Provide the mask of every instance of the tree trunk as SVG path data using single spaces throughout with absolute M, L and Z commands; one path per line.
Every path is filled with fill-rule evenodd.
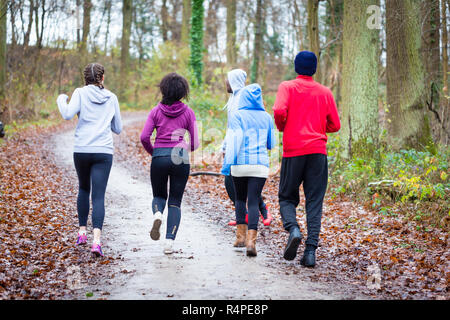
M 37 48 L 41 49 L 41 44 L 39 38 L 39 0 L 36 0 L 36 5 L 34 6 L 35 24 L 36 43 Z
M 316 73 L 314 77 L 317 82 L 321 82 L 320 57 L 320 53 L 319 30 L 319 21 L 318 14 L 319 4 L 319 0 L 308 0 L 307 6 L 308 24 L 309 51 L 313 52 L 316 54 L 318 62 L 317 69 Z
M 344 0 L 331 0 L 327 2 L 327 24 L 326 22 L 327 30 L 327 43 L 322 50 L 327 52 L 324 58 L 322 58 L 322 62 L 325 60 L 326 62 L 321 64 L 326 65 L 326 66 L 323 70 L 322 82 L 331 88 L 334 94 L 336 100 L 339 105 L 340 99 L 341 76 L 342 70 L 342 41 L 343 19 Z
M 172 10 L 169 21 L 170 21 L 169 26 L 169 28 L 171 32 L 171 40 L 179 43 L 181 40 L 181 24 L 177 18 L 179 16 L 179 12 L 182 11 L 182 1 L 180 0 L 171 0 L 172 8 Z
M 387 0 L 386 8 L 387 72 L 387 102 L 389 110 L 388 119 L 388 136 L 391 146 L 396 149 L 404 148 L 435 149 L 431 138 L 430 121 L 427 114 L 425 78 L 421 52 L 420 0 Z
M 226 22 L 227 32 L 227 44 L 226 48 L 227 56 L 227 61 L 228 65 L 234 68 L 236 64 L 237 60 L 236 36 L 236 20 L 237 0 L 226 0 L 227 12 Z
M 422 26 L 422 55 L 424 64 L 425 76 L 425 87 L 427 94 L 427 100 L 429 104 L 429 109 L 437 112 L 430 119 L 431 129 L 435 141 L 439 140 L 442 133 L 442 123 L 438 113 L 440 108 L 440 90 L 442 83 L 440 52 L 440 0 L 423 0 L 421 4 Z
M 220 0 L 210 0 L 208 9 L 207 14 L 205 20 L 205 26 L 206 32 L 205 36 L 204 43 L 206 49 L 206 53 L 209 54 L 211 48 L 218 48 L 218 36 L 217 32 L 219 27 L 217 14 L 220 4 Z
M 24 36 L 23 45 L 24 45 L 24 49 L 25 51 L 27 47 L 28 48 L 30 36 L 31 34 L 33 22 L 34 0 L 30 0 L 29 6 L 29 13 L 27 30 Z
M 164 42 L 168 41 L 168 34 L 169 28 L 168 15 L 167 0 L 162 0 L 161 13 L 161 29 L 162 37 Z
M 76 0 L 76 9 L 75 13 L 76 17 L 76 27 L 77 33 L 76 31 L 77 43 L 77 47 L 79 48 L 81 41 L 81 31 L 80 14 L 80 1 L 82 0 Z
M 189 42 L 190 25 L 191 13 L 191 0 L 183 0 L 182 22 L 181 37 L 181 42 L 186 46 Z
M 302 23 L 302 17 L 299 6 L 297 2 L 297 0 L 293 0 L 293 4 L 294 8 L 293 15 L 294 25 L 297 33 L 297 37 L 299 42 L 299 47 L 300 51 L 304 51 L 304 35 Z
M 253 61 L 251 71 L 251 83 L 257 83 L 259 76 L 259 71 L 261 56 L 263 53 L 262 43 L 263 39 L 263 0 L 257 0 L 257 6 L 255 20 L 254 48 L 253 57 Z
M 4 103 L 5 96 L 6 92 L 6 73 L 7 63 L 6 59 L 7 47 L 7 16 L 8 0 L 1 0 L 0 3 L 1 7 L 0 8 L 0 117 L 4 118 L 3 117 L 3 113 L 6 109 Z
M 18 4 L 13 1 L 9 5 L 10 13 L 11 33 L 11 44 L 12 50 L 14 53 L 14 49 L 17 43 L 16 28 L 15 19 L 16 21 L 16 14 L 18 9 L 17 6 L 21 4 Z
M 431 81 L 439 81 L 440 75 L 440 49 L 439 45 L 440 37 L 440 9 L 439 0 L 423 0 L 421 9 L 423 30 L 422 39 L 422 50 L 424 57 L 424 62 L 427 79 L 427 83 Z
M 41 16 L 39 21 L 39 0 L 36 0 L 36 3 L 34 7 L 35 17 L 35 27 L 37 43 L 37 47 L 39 50 L 42 49 L 43 43 L 42 45 L 43 39 L 44 30 L 45 22 L 45 16 L 47 12 L 46 8 L 46 4 L 45 0 L 40 0 L 41 7 L 42 11 Z M 40 29 L 39 27 L 40 24 Z
M 379 0 L 344 0 L 343 58 L 342 93 L 342 111 L 341 115 L 342 127 L 340 135 L 341 141 L 342 158 L 349 158 L 356 156 L 373 157 L 377 146 L 377 138 L 379 133 L 378 116 L 378 63 L 377 56 L 379 34 L 378 30 L 368 28 L 366 22 L 368 18 L 366 11 L 370 5 L 378 5 Z
M 443 76 L 443 90 L 446 95 L 447 95 L 448 91 L 448 84 L 449 86 L 448 79 L 448 66 L 449 62 L 448 55 L 448 41 L 447 16 L 447 7 L 446 0 L 442 0 L 441 2 L 442 18 L 442 41 L 443 47 L 442 54 Z
M 448 88 L 449 84 L 448 79 L 448 68 L 449 64 L 448 53 L 448 38 L 447 19 L 448 1 L 442 0 L 441 3 L 441 14 L 442 22 L 441 26 L 442 34 L 442 69 L 443 77 L 442 75 L 443 92 L 444 96 L 448 96 Z M 442 99 L 440 110 L 440 118 L 442 121 L 442 127 L 443 131 L 440 138 L 440 142 L 445 145 L 448 145 L 450 138 L 449 130 L 450 128 L 450 100 L 447 98 Z
M 204 13 L 203 0 L 192 0 L 192 20 L 190 35 L 191 39 L 190 44 L 191 53 L 190 60 L 190 65 L 193 76 L 193 86 L 201 86 L 203 82 L 203 50 L 204 52 L 203 40 L 204 30 L 203 32 Z
M 112 5 L 111 1 L 113 0 L 106 0 L 105 7 L 106 5 L 107 14 L 106 31 L 105 35 L 104 54 L 107 55 L 108 49 L 109 35 L 110 31 L 111 17 L 111 11 Z
M 121 78 L 120 95 L 123 100 L 124 96 L 125 86 L 127 85 L 127 81 L 129 69 L 129 58 L 130 38 L 132 22 L 132 0 L 123 0 L 123 7 L 122 11 L 123 17 L 123 24 L 121 44 L 121 65 L 120 70 Z
M 92 1 L 90 0 L 84 0 L 83 7 L 83 22 L 82 33 L 82 37 L 79 49 L 82 54 L 86 54 L 88 35 L 89 37 L 90 27 L 91 17 Z

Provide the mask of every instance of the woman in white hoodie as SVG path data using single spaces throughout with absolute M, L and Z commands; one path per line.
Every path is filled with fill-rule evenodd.
M 75 133 L 74 162 L 79 181 L 79 191 L 77 201 L 77 207 L 79 222 L 79 230 L 77 240 L 77 245 L 83 245 L 87 243 L 86 229 L 90 205 L 90 194 L 92 188 L 92 203 L 93 207 L 92 220 L 94 237 L 91 252 L 98 256 L 103 256 L 100 239 L 105 214 L 104 201 L 106 188 L 113 160 L 113 140 L 111 132 L 118 134 L 122 131 L 122 123 L 118 100 L 115 94 L 104 88 L 104 67 L 97 63 L 91 63 L 85 67 L 84 72 L 85 86 L 74 91 L 68 104 L 68 96 L 64 94 L 60 95 L 57 100 L 59 111 L 65 120 L 70 120 L 78 114 L 78 122 Z
M 231 94 L 229 100 L 223 109 L 227 109 L 227 117 L 228 121 L 239 108 L 238 102 L 243 88 L 245 87 L 247 76 L 246 72 L 241 69 L 234 69 L 227 74 L 227 79 L 226 84 L 227 88 L 227 92 Z M 266 205 L 263 200 L 260 196 L 258 205 L 264 226 L 270 226 L 272 220 L 272 216 L 267 205 Z M 230 199 L 234 206 L 236 202 L 235 187 L 231 175 L 225 175 L 225 184 L 226 190 Z M 223 155 L 225 160 L 226 142 L 226 136 L 222 146 Z M 232 220 L 227 224 L 231 226 L 236 226 L 236 220 Z M 248 223 L 248 214 L 246 214 L 246 223 Z M 230 127 L 228 123 L 226 127 Z

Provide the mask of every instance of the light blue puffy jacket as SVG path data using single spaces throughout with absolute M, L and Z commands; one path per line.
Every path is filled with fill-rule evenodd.
M 261 87 L 257 84 L 252 84 L 241 89 L 241 92 L 237 111 L 233 112 L 229 120 L 229 124 L 226 136 L 226 144 L 225 157 L 221 173 L 224 175 L 230 175 L 232 165 L 263 165 L 269 168 L 269 160 L 268 151 L 276 146 L 273 119 L 265 110 L 262 98 L 262 92 Z

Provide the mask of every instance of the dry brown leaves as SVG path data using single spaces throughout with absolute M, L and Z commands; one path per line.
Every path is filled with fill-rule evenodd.
M 48 140 L 53 134 L 71 125 L 68 123 L 50 128 L 29 128 L 0 143 L 0 299 L 52 299 L 70 296 L 72 292 L 67 286 L 68 266 L 79 266 L 84 280 L 90 280 L 99 261 L 91 258 L 87 247 L 79 248 L 75 246 L 77 227 L 76 200 L 78 184 L 74 170 L 58 168 L 54 161 Z
M 450 255 L 448 234 L 440 229 L 429 228 L 426 232 L 421 228 L 419 232 L 415 223 L 399 217 L 383 216 L 345 198 L 332 199 L 328 191 L 324 206 L 321 237 L 317 254 L 318 265 L 313 272 L 308 274 L 311 279 L 336 283 L 346 283 L 363 293 L 378 299 L 450 299 Z M 216 224 L 224 232 L 235 232 L 227 223 L 234 218 L 234 208 L 226 193 L 223 177 L 197 176 L 189 179 L 184 200 L 192 206 L 194 212 Z M 282 225 L 278 203 L 278 192 L 279 176 L 269 178 L 264 188 L 263 195 L 275 219 L 269 230 L 261 225 L 259 241 L 275 263 L 289 269 L 281 258 L 288 236 Z M 139 141 L 139 136 L 144 123 L 142 122 L 131 127 L 119 138 L 120 158 L 134 167 L 137 174 L 148 174 L 151 159 L 143 149 Z M 301 202 L 298 209 L 297 219 L 305 236 L 307 235 L 303 193 L 301 193 Z M 380 288 L 369 286 L 373 282 L 368 283 L 378 271 L 380 276 Z M 220 168 L 215 165 L 200 170 L 219 172 Z
M 314 274 L 310 277 L 315 280 L 341 282 L 356 286 L 362 292 L 375 298 L 388 299 L 450 299 L 450 255 L 448 234 L 442 230 L 430 228 L 426 231 L 416 231 L 417 224 L 400 217 L 386 217 L 344 198 L 332 200 L 327 193 L 322 221 L 322 232 L 317 257 L 319 268 L 314 269 Z M 201 176 L 191 178 L 188 187 L 189 203 L 202 212 L 214 216 L 221 216 L 216 220 L 224 226 L 230 219 L 234 219 L 233 208 L 225 190 L 223 178 Z M 278 191 L 279 177 L 273 177 L 267 181 L 263 193 L 266 202 L 270 207 L 275 219 L 269 233 L 261 226 L 263 233 L 263 241 L 268 250 L 273 250 L 272 256 L 281 258 L 287 239 L 287 235 L 282 226 L 278 203 Z M 298 209 L 297 218 L 303 234 L 307 236 L 303 193 L 301 189 L 301 203 Z M 371 287 L 370 277 L 374 275 L 373 266 L 380 271 L 380 287 Z M 208 169 L 218 171 L 219 167 Z
M 93 260 L 74 246 L 76 227 L 76 178 L 73 170 L 64 171 L 56 166 L 45 142 L 56 130 L 62 130 L 61 126 L 51 129 L 28 129 L 0 145 L 0 298 L 12 299 L 35 298 L 57 298 L 71 294 L 66 285 L 67 267 L 74 264 L 82 267 L 83 273 L 87 279 L 109 272 L 106 268 L 114 258 L 110 257 L 100 261 Z M 320 246 L 317 252 L 318 266 L 311 272 L 304 272 L 313 280 L 348 284 L 375 298 L 388 299 L 449 299 L 450 273 L 450 258 L 448 234 L 439 229 L 430 228 L 424 231 L 411 222 L 398 217 L 383 216 L 343 198 L 332 199 L 328 193 L 324 208 Z M 186 190 L 185 200 L 193 207 L 194 212 L 215 223 L 224 232 L 234 232 L 233 228 L 226 226 L 229 220 L 234 218 L 234 209 L 225 191 L 223 177 L 191 177 Z M 258 241 L 265 252 L 273 257 L 272 261 L 288 271 L 289 267 L 282 261 L 282 254 L 288 235 L 283 229 L 278 209 L 278 176 L 267 180 L 263 195 L 275 219 L 270 229 L 262 227 Z M 138 175 L 149 175 L 150 158 L 140 144 L 139 138 L 144 122 L 127 127 L 122 135 L 116 138 L 116 160 L 123 161 Z M 380 288 L 367 288 L 367 282 L 373 275 L 374 267 L 380 270 Z M 297 217 L 303 233 L 306 237 L 306 229 L 303 194 Z M 208 171 L 218 171 L 219 167 L 208 167 Z M 299 270 L 294 268 L 293 273 L 297 274 Z

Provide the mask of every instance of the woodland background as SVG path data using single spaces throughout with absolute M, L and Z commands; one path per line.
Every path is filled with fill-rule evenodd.
M 251 82 L 258 82 L 262 86 L 267 110 L 271 112 L 279 82 L 295 78 L 293 59 L 299 50 L 312 50 L 319 56 L 320 63 L 315 80 L 331 88 L 336 98 L 343 126 L 340 134 L 330 135 L 329 152 L 332 192 L 335 196 L 348 195 L 358 200 L 368 201 L 374 210 L 384 215 L 404 215 L 410 219 L 448 229 L 450 214 L 449 154 L 450 120 L 448 85 L 448 44 L 449 0 L 443 0 L 196 0 L 2 0 L 0 10 L 0 119 L 10 134 L 31 123 L 45 124 L 60 121 L 55 102 L 57 94 L 64 92 L 70 94 L 75 87 L 82 86 L 82 68 L 93 60 L 106 66 L 105 85 L 119 96 L 122 109 L 151 109 L 160 99 L 157 85 L 164 74 L 175 71 L 187 77 L 193 86 L 189 103 L 204 127 L 217 129 L 224 135 L 226 116 L 222 109 L 227 99 L 225 87 L 226 72 L 238 66 L 247 71 Z M 214 152 L 224 136 L 203 138 L 203 148 Z

